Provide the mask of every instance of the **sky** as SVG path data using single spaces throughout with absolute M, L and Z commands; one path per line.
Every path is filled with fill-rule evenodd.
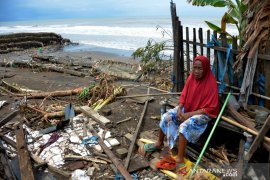
M 170 0 L 0 0 L 0 22 L 7 21 L 34 20 L 54 19 L 83 18 L 99 18 L 122 17 L 142 17 L 147 16 L 170 17 Z M 186 0 L 175 0 L 178 16 L 193 17 L 215 17 L 220 18 L 226 10 L 225 8 L 203 7 L 199 7 L 193 6 L 187 3 Z

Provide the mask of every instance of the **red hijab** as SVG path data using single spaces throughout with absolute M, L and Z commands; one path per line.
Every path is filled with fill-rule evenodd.
M 179 102 L 183 104 L 185 112 L 192 112 L 201 109 L 208 115 L 213 118 L 216 118 L 219 112 L 218 91 L 216 80 L 212 73 L 210 66 L 210 60 L 207 58 L 203 56 L 197 56 L 194 60 L 193 64 L 197 61 L 201 61 L 202 62 L 203 70 L 203 77 L 200 79 L 196 80 L 194 75 L 191 73 L 188 78 L 185 85 L 180 97 Z

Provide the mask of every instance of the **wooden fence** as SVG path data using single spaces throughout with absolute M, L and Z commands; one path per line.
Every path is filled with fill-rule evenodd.
M 195 28 L 183 27 L 176 12 L 176 7 L 175 3 L 171 2 L 171 16 L 173 32 L 174 53 L 173 54 L 174 58 L 173 67 L 174 65 L 173 72 L 173 80 L 175 84 L 174 91 L 179 92 L 183 89 L 186 77 L 188 76 L 192 67 L 192 60 L 198 55 L 203 55 L 209 58 L 211 62 L 215 62 L 216 67 L 215 68 L 218 74 L 218 52 L 224 53 L 224 57 L 226 57 L 227 47 L 227 38 L 225 33 L 217 34 L 219 33 L 208 30 L 205 30 L 201 28 L 197 29 Z M 240 53 L 237 43 L 237 37 L 233 37 L 232 43 L 232 47 L 231 52 L 235 60 L 237 55 Z M 210 42 L 212 33 L 216 39 L 220 39 L 222 46 L 207 47 L 207 43 Z M 259 54 L 258 59 L 270 61 L 270 55 Z M 216 73 L 216 77 L 219 75 Z M 206 33 L 206 38 L 204 37 Z

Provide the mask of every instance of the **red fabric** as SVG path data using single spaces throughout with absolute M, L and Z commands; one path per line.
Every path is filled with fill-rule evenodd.
M 173 170 L 176 168 L 176 162 L 174 158 L 170 156 L 166 156 L 164 157 L 158 162 L 157 162 L 156 166 L 158 169 Z
M 203 77 L 200 79 L 196 80 L 192 72 L 187 79 L 186 83 L 180 97 L 179 102 L 183 104 L 185 112 L 192 112 L 201 109 L 208 115 L 213 118 L 216 118 L 219 112 L 218 91 L 216 80 L 212 73 L 210 66 L 210 62 L 209 59 L 203 56 L 197 56 L 194 60 L 194 62 L 199 61 L 201 61 L 203 66 Z

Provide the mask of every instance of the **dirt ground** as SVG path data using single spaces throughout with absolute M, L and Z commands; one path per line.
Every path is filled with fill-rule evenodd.
M 94 77 L 90 76 L 86 77 L 78 77 L 56 72 L 49 72 L 39 71 L 38 69 L 9 67 L 0 67 L 0 77 L 11 76 L 13 77 L 3 78 L 3 80 L 13 85 L 28 89 L 44 91 L 44 92 L 65 90 L 69 90 L 81 87 L 86 87 L 92 82 L 99 81 Z M 123 147 L 128 149 L 131 143 L 125 139 L 124 135 L 128 133 L 134 133 L 144 107 L 144 104 L 133 102 L 126 98 L 121 99 L 115 99 L 109 104 L 103 107 L 100 111 L 102 115 L 102 109 L 111 109 L 112 113 L 105 117 L 115 123 L 126 118 L 131 117 L 131 120 L 124 122 L 112 127 L 109 129 L 112 133 L 113 137 L 116 137 L 121 144 L 117 148 Z M 49 49 L 45 49 L 43 54 L 49 55 L 74 61 L 94 61 L 98 59 L 107 59 L 132 63 L 138 63 L 129 58 L 121 57 L 110 54 L 105 54 L 97 52 L 86 52 L 68 53 L 61 51 L 54 51 Z M 140 132 L 152 130 L 156 136 L 158 133 L 158 127 L 160 116 L 160 106 L 159 102 L 165 98 L 169 98 L 177 101 L 178 97 L 177 95 L 175 96 L 153 96 L 153 100 L 149 102 L 143 121 Z M 28 99 L 27 104 L 37 107 L 43 105 L 58 104 L 64 106 L 71 102 L 75 106 L 80 106 L 87 105 L 87 101 L 80 101 L 77 96 L 66 96 L 68 97 L 40 99 Z M 115 84 L 124 86 L 127 93 L 126 95 L 147 94 L 147 91 L 149 83 L 145 82 L 136 82 L 125 80 L 115 80 Z M 7 101 L 6 105 L 0 109 L 1 118 L 6 116 L 14 110 L 22 98 L 12 96 L 2 92 L 0 96 L 0 101 Z M 36 52 L 32 51 L 16 52 L 3 55 L 0 55 L 0 60 L 27 60 Z M 39 130 L 47 126 L 47 124 L 38 119 L 30 125 L 31 128 Z M 150 89 L 150 94 L 161 93 L 160 90 Z M 18 116 L 11 121 L 19 121 L 21 117 Z M 3 129 L 2 133 L 10 130 L 8 129 Z M 137 151 L 137 147 L 133 150 Z M 116 148 L 113 148 L 114 153 Z
M 32 68 L 4 67 L 0 67 L 0 78 L 13 85 L 34 90 L 40 90 L 45 92 L 65 90 L 69 90 L 81 87 L 86 87 L 92 82 L 98 82 L 97 76 L 78 77 L 56 72 L 42 71 Z M 130 143 L 124 136 L 128 133 L 134 133 L 143 111 L 144 105 L 130 100 L 130 98 L 116 98 L 109 104 L 104 106 L 99 112 L 103 115 L 104 109 L 110 109 L 112 114 L 104 116 L 114 123 L 125 119 L 131 116 L 131 120 L 119 124 L 109 128 L 113 135 L 121 144 L 111 150 L 115 153 L 116 148 L 124 148 L 129 149 Z M 243 138 L 242 131 L 234 127 L 230 127 L 227 123 L 227 129 L 219 125 L 210 143 L 209 147 L 217 149 L 221 147 L 225 148 L 230 161 L 236 164 L 240 139 Z M 137 64 L 139 63 L 127 57 L 120 57 L 115 55 L 96 52 L 72 52 L 54 51 L 54 49 L 46 48 L 43 53 L 49 55 L 68 61 L 77 62 L 89 62 L 90 64 L 101 59 L 128 62 L 132 64 Z M 153 100 L 149 102 L 147 108 L 141 128 L 140 132 L 148 131 L 157 136 L 158 134 L 160 115 L 160 102 L 166 98 L 168 100 L 177 104 L 178 99 L 178 95 L 160 96 L 153 96 Z M 114 80 L 115 84 L 124 86 L 128 95 L 147 94 L 148 86 L 155 86 L 155 79 L 160 78 L 161 72 L 154 71 L 152 75 L 150 73 L 149 78 L 153 81 L 137 82 L 126 80 Z M 76 106 L 85 106 L 89 102 L 80 100 L 79 101 L 78 96 L 68 96 L 53 98 L 49 97 L 45 99 L 28 99 L 27 104 L 35 107 L 44 106 L 48 106 L 52 104 L 56 104 L 63 107 L 70 103 Z M 6 105 L 0 109 L 0 119 L 5 117 L 15 109 L 22 98 L 12 96 L 0 91 L 0 101 L 7 101 Z M 0 55 L 0 61 L 25 60 L 29 60 L 32 55 L 36 53 L 34 49 L 22 52 L 16 52 Z M 40 119 L 36 119 L 29 127 L 39 130 L 48 126 L 48 124 Z M 198 143 L 190 146 L 200 152 L 207 137 L 203 135 Z M 265 153 L 265 151 L 259 150 L 255 155 L 259 161 L 264 162 L 266 158 L 260 158 L 260 154 Z M 146 177 L 153 172 L 148 169 L 140 172 Z M 158 89 L 150 88 L 150 94 L 161 93 Z M 153 179 L 157 174 L 160 179 L 166 179 L 164 175 L 154 172 Z M 208 135 L 213 125 L 211 123 L 204 134 Z M 95 177 L 101 176 L 105 170 L 96 173 Z M 12 129 L 3 128 L 0 133 L 4 133 Z M 21 116 L 18 116 L 11 121 L 20 121 Z M 3 177 L 3 171 L 0 165 L 0 177 Z M 37 114 L 28 114 L 28 116 L 37 116 Z M 137 151 L 137 146 L 134 151 L 133 156 Z M 169 72 L 166 76 L 170 77 Z M 213 161 L 217 160 L 214 156 Z

